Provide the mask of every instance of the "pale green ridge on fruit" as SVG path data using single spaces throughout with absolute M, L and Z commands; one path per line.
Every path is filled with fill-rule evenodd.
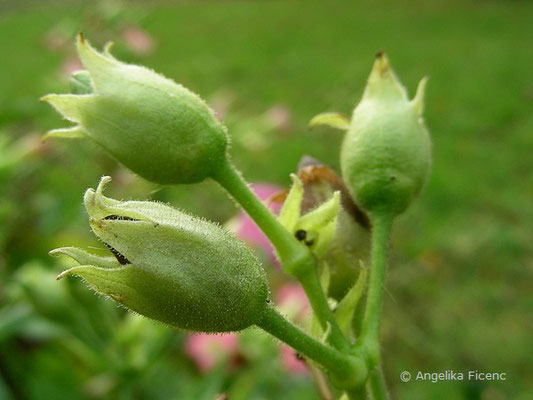
M 193 217 L 163 204 L 145 201 L 120 201 L 104 197 L 101 191 L 111 178 L 103 177 L 96 191 L 89 189 L 84 198 L 91 228 L 95 234 L 112 251 L 116 258 L 95 256 L 80 249 L 67 247 L 54 250 L 50 253 L 67 255 L 81 264 L 63 272 L 58 278 L 68 275 L 75 275 L 80 277 L 97 292 L 107 296 L 136 312 L 145 316 L 185 330 L 207 332 L 224 332 L 241 330 L 258 322 L 265 310 L 268 291 L 265 273 L 255 257 L 246 245 L 224 229 L 210 222 Z
M 46 137 L 80 137 L 81 133 L 95 141 L 125 166 L 146 179 L 161 184 L 198 182 L 212 175 L 227 158 L 228 139 L 226 129 L 216 118 L 213 112 L 201 98 L 184 87 L 145 67 L 128 64 L 119 61 L 109 55 L 109 45 L 103 54 L 98 52 L 79 34 L 77 42 L 78 54 L 87 71 L 76 72 L 70 83 L 73 94 L 50 94 L 41 99 L 48 102 L 66 119 L 77 125 L 70 130 L 56 130 L 48 133 Z
M 372 213 L 388 214 L 392 216 L 402 213 L 421 190 L 426 180 L 431 161 L 430 139 L 421 114 L 423 109 L 423 96 L 426 79 L 421 80 L 416 96 L 411 102 L 408 98 L 406 91 L 395 76 L 384 53 L 380 52 L 377 56 L 361 101 L 354 110 L 350 126 L 341 148 L 341 165 L 343 178 L 358 204 L 366 210 Z

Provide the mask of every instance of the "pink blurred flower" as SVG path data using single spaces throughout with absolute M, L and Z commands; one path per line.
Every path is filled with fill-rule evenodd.
M 302 287 L 297 283 L 290 282 L 283 285 L 278 289 L 276 297 L 276 303 L 280 311 L 292 320 L 296 322 L 304 322 L 309 314 L 310 308 L 307 297 Z
M 277 129 L 284 132 L 290 131 L 292 126 L 293 120 L 292 115 L 290 109 L 285 106 L 279 104 L 270 108 L 267 112 L 267 117 L 271 122 L 274 126 Z
M 276 302 L 279 310 L 291 320 L 296 322 L 305 323 L 309 315 L 310 308 L 306 294 L 299 284 L 290 282 L 292 283 L 287 283 L 280 287 L 277 293 Z M 299 374 L 306 373 L 308 369 L 305 363 L 297 357 L 295 351 L 286 345 L 282 345 L 281 350 L 282 363 L 288 372 Z
M 214 94 L 210 99 L 209 104 L 218 119 L 224 119 L 228 111 L 232 105 L 235 101 L 235 95 L 232 91 L 225 89 L 221 89 Z
M 306 374 L 308 371 L 307 365 L 305 364 L 304 360 L 298 358 L 297 354 L 295 350 L 286 345 L 282 345 L 280 350 L 281 352 L 282 362 L 284 366 L 290 373 L 299 374 Z
M 122 37 L 130 50 L 139 55 L 146 55 L 152 52 L 155 46 L 154 40 L 148 33 L 137 27 L 127 27 L 122 32 Z
M 202 372 L 206 372 L 214 368 L 221 361 L 228 359 L 237 354 L 237 342 L 238 336 L 234 333 L 229 333 L 227 334 L 219 334 L 215 335 L 209 334 L 197 334 L 188 336 L 185 345 L 185 351 L 196 363 L 198 367 Z
M 64 77 L 69 78 L 72 74 L 73 72 L 84 69 L 84 67 L 80 60 L 76 57 L 68 57 L 68 58 L 64 60 L 60 67 L 61 73 Z
M 272 246 L 267 238 L 251 218 L 245 212 L 241 212 L 234 220 L 229 223 L 231 229 L 240 237 L 252 245 L 263 249 L 268 255 L 272 262 L 278 265 Z M 252 184 L 251 188 L 258 198 L 264 202 L 265 202 L 273 195 L 283 190 L 275 185 L 258 183 L 259 184 Z M 266 204 L 275 214 L 279 213 L 282 204 L 276 203 Z
M 59 51 L 64 49 L 70 44 L 69 39 L 71 38 L 56 28 L 54 28 L 46 33 L 44 36 L 44 44 L 47 49 L 51 51 Z

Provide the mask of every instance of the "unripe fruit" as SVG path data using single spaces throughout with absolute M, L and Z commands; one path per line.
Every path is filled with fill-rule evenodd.
M 422 117 L 424 89 L 426 78 L 420 82 L 415 98 L 410 101 L 404 88 L 394 74 L 384 53 L 380 52 L 377 56 L 362 99 L 354 110 L 350 125 L 341 148 L 341 167 L 344 180 L 358 204 L 372 214 L 383 214 L 394 216 L 403 212 L 420 191 L 426 180 L 431 160 L 429 135 Z
M 68 275 L 78 275 L 97 292 L 110 297 L 133 311 L 148 317 L 186 330 L 206 332 L 224 332 L 241 330 L 256 323 L 261 319 L 267 305 L 268 288 L 264 272 L 249 248 L 231 234 L 215 224 L 190 216 L 163 204 L 146 201 L 119 201 L 105 197 L 102 193 L 103 188 L 110 178 L 104 177 L 96 191 L 90 189 L 86 192 L 84 200 L 92 230 L 110 250 L 115 257 L 100 257 L 75 248 L 62 248 L 54 250 L 52 254 L 66 254 L 81 264 L 63 272 L 58 278 Z
M 201 98 L 184 87 L 147 68 L 118 61 L 107 52 L 99 53 L 79 34 L 77 45 L 78 55 L 88 71 L 77 72 L 71 81 L 71 89 L 74 94 L 50 94 L 41 99 L 48 102 L 68 120 L 78 124 L 72 128 L 52 130 L 46 137 L 78 138 L 83 137 L 94 140 L 115 158 L 131 170 L 148 180 L 162 184 L 199 182 L 209 177 L 226 161 L 228 141 L 226 129 L 215 117 L 212 111 Z

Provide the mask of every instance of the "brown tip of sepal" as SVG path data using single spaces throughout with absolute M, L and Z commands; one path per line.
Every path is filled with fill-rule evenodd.
M 375 64 L 376 72 L 379 72 L 382 76 L 386 74 L 390 69 L 390 65 L 388 59 L 388 58 L 384 50 L 381 49 L 376 52 L 376 60 Z

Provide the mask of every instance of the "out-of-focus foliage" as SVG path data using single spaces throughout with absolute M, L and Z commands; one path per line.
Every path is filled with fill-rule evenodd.
M 112 198 L 157 199 L 222 223 L 237 213 L 232 203 L 212 181 L 190 186 L 157 187 L 131 175 L 88 141 L 50 141 L 43 146 L 38 139 L 45 131 L 61 124 L 59 117 L 36 99 L 47 93 L 68 91 L 68 73 L 78 67 L 72 42 L 80 29 L 100 47 L 110 39 L 116 42 L 114 52 L 125 61 L 146 64 L 206 97 L 228 126 L 232 141 L 231 155 L 249 180 L 289 185 L 289 176 L 305 153 L 337 168 L 341 134 L 324 128 L 306 129 L 306 123 L 316 114 L 332 110 L 349 114 L 359 99 L 376 49 L 385 49 L 412 96 L 419 76 L 430 75 L 424 116 L 432 135 L 434 160 L 429 181 L 421 196 L 395 226 L 385 302 L 383 331 L 385 376 L 397 398 L 466 399 L 529 399 L 533 393 L 531 287 L 533 276 L 533 182 L 531 149 L 533 145 L 533 53 L 531 49 L 533 4 L 525 1 L 368 1 L 178 2 L 74 2 L 54 0 L 0 3 L 0 310 L 0 398 L 59 399 L 121 398 L 180 399 L 213 399 L 217 393 L 228 393 L 231 399 L 317 399 L 309 374 L 288 374 L 271 338 L 250 329 L 238 337 L 237 349 L 206 373 L 186 351 L 188 336 L 130 314 L 86 290 L 79 281 L 55 282 L 55 275 L 66 266 L 46 253 L 60 245 L 103 248 L 89 232 L 82 205 L 82 193 L 104 174 L 113 176 Z M 471 370 L 507 372 L 506 382 L 399 382 L 400 371 L 464 371 Z M 274 294 L 287 279 L 263 257 Z

